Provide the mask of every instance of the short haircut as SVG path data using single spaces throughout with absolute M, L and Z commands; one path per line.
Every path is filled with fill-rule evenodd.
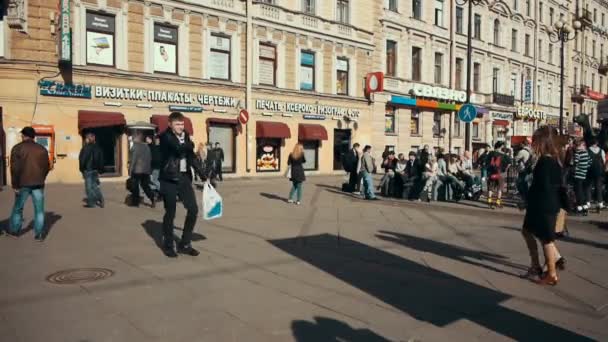
M 360 146 L 360 144 L 358 143 L 354 143 L 353 146 L 353 148 L 359 148 Z
M 370 145 L 366 145 L 363 150 L 365 152 L 366 152 L 372 149 L 372 147 Z
M 216 142 L 215 144 L 216 146 L 220 145 L 220 142 Z
M 417 155 L 416 152 L 412 151 L 410 151 L 408 155 L 409 156 L 416 156 Z
M 184 115 L 180 112 L 172 112 L 169 116 L 168 120 L 170 121 L 168 122 L 180 121 L 184 121 L 185 119 Z

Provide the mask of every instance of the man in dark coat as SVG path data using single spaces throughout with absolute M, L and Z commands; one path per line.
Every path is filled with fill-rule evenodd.
M 99 174 L 103 173 L 104 169 L 103 153 L 100 147 L 96 143 L 96 135 L 90 131 L 85 134 L 85 144 L 81 150 L 79 156 L 80 171 L 83 175 L 85 182 L 85 189 L 87 197 L 87 201 L 86 208 L 93 208 L 97 205 L 103 208 L 104 206 L 104 199 L 100 187 Z
M 222 169 L 222 165 L 224 160 L 224 152 L 222 148 L 221 147 L 219 142 L 215 142 L 215 147 L 213 151 L 215 154 L 215 170 L 217 174 L 220 181 L 223 181 Z
M 40 242 L 44 240 L 44 190 L 45 180 L 50 170 L 49 156 L 48 152 L 45 148 L 34 141 L 35 135 L 35 130 L 31 127 L 26 127 L 21 130 L 22 142 L 14 146 L 11 151 L 10 168 L 11 174 L 12 186 L 16 194 L 15 201 L 10 218 L 8 234 L 13 237 L 17 237 L 22 227 L 23 219 L 23 211 L 25 203 L 30 195 L 32 196 L 34 211 L 34 225 L 35 239 Z
M 359 175 L 359 163 L 361 156 L 359 143 L 355 143 L 350 151 L 344 155 L 343 160 L 343 164 L 345 171 L 349 173 L 349 191 L 357 191 L 359 187 L 360 180 Z
M 140 131 L 136 131 L 133 144 L 130 151 L 129 162 L 129 175 L 132 181 L 130 183 L 131 201 L 130 205 L 137 207 L 140 203 L 140 186 L 151 202 L 151 207 L 155 208 L 155 197 L 150 187 L 150 176 L 152 172 L 152 158 L 151 151 L 147 144 L 143 142 L 143 133 Z

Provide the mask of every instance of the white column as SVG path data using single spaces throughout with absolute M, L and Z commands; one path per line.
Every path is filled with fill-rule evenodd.
M 123 2 L 121 11 L 118 12 L 116 16 L 116 29 L 115 33 L 116 37 L 116 65 L 118 69 L 128 70 L 128 30 L 128 2 Z
M 294 89 L 296 90 L 300 90 L 301 75 L 300 75 L 301 55 L 301 51 L 300 47 L 296 47 L 295 58 L 294 68 L 295 68 L 294 72 L 295 78 L 294 77 L 295 81 Z
M 73 18 L 74 22 L 73 39 L 73 65 L 86 65 L 86 8 L 80 3 L 76 3 L 74 9 Z M 58 31 L 60 23 L 56 23 L 57 30 Z
M 185 16 L 185 22 L 179 25 L 178 30 L 178 75 L 185 77 L 189 77 L 189 62 L 190 58 L 189 53 L 189 23 L 188 25 L 189 17 L 187 13 Z
M 208 20 L 207 15 L 203 19 L 203 32 L 201 37 L 202 41 L 202 56 L 201 61 L 202 79 L 208 79 L 210 78 L 208 69 L 209 65 L 207 61 L 210 55 L 210 45 L 211 33 L 208 28 L 207 24 Z
M 277 44 L 277 58 L 276 83 L 277 87 L 281 88 L 285 88 L 286 78 L 286 62 L 285 43 L 282 41 Z
M 355 49 L 355 53 L 352 58 L 349 59 L 349 68 L 348 73 L 349 71 L 348 83 L 349 81 L 348 90 L 348 95 L 353 97 L 356 96 L 358 89 L 359 84 L 357 81 L 357 63 L 356 52 L 357 52 Z M 334 74 L 338 74 L 335 71 Z
M 242 35 L 242 30 L 239 24 L 236 34 L 235 32 L 231 37 L 231 72 L 232 82 L 237 83 L 241 83 L 241 51 L 240 46 Z
M 258 38 L 254 38 L 253 43 L 253 74 L 252 81 L 254 85 L 259 85 L 259 43 L 260 43 Z
M 323 92 L 324 88 L 324 66 L 323 68 L 324 60 L 324 56 L 322 52 L 322 47 L 320 51 L 316 52 L 315 57 L 315 91 L 321 93 Z M 335 56 L 331 56 L 334 57 L 331 64 L 332 66 L 332 70 L 335 63 Z

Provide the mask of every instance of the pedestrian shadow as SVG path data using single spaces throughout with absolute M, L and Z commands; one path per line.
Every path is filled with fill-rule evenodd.
M 360 196 L 357 194 L 360 192 L 344 192 L 340 187 L 323 184 L 315 184 L 315 186 L 322 188 L 324 188 L 327 192 L 340 195 L 351 198 L 356 199 L 360 199 Z
M 278 195 L 269 193 L 261 192 L 260 195 L 268 199 L 280 201 L 288 203 L 288 199 L 284 197 L 282 197 Z
M 44 220 L 44 231 L 46 235 L 49 235 L 52 230 L 57 222 L 61 220 L 62 216 L 57 214 L 54 212 L 46 212 Z M 17 235 L 19 237 L 24 235 L 28 233 L 34 229 L 34 220 L 31 220 L 28 225 L 21 229 Z M 5 220 L 0 221 L 0 232 L 4 231 L 7 232 L 9 231 L 10 218 Z
M 152 238 L 158 248 L 162 250 L 164 246 L 163 235 L 163 228 L 162 222 L 151 220 L 146 220 L 142 225 L 142 226 L 150 238 Z M 193 232 L 192 241 L 199 241 L 206 240 L 205 236 L 198 233 Z M 174 240 L 179 243 L 182 238 L 174 234 Z M 173 230 L 183 230 L 177 227 Z
M 294 338 L 296 342 L 333 342 L 338 341 L 361 342 L 389 342 L 389 340 L 379 335 L 368 329 L 355 329 L 343 322 L 331 318 L 321 317 L 314 317 L 314 322 L 301 320 L 293 321 L 291 326 Z
M 576 244 L 580 244 L 600 249 L 608 249 L 608 244 L 599 242 L 591 241 L 584 239 L 573 237 L 571 232 L 569 230 L 568 235 L 557 236 L 558 241 L 563 241 Z M 508 226 L 499 226 L 499 228 L 509 230 L 517 231 L 521 232 L 521 228 L 512 227 Z
M 339 244 L 337 236 L 329 234 L 307 236 L 307 243 L 303 244 L 298 237 L 268 241 L 275 247 L 302 260 L 336 278 L 421 321 L 427 322 L 439 328 L 445 327 L 464 319 L 511 339 L 543 341 L 555 340 L 570 341 L 592 341 L 592 339 L 518 311 L 502 306 L 513 296 L 477 284 L 413 261 L 341 236 Z M 460 254 L 475 254 L 458 249 Z M 496 260 L 501 257 L 485 253 Z M 331 297 L 325 305 L 331 306 Z

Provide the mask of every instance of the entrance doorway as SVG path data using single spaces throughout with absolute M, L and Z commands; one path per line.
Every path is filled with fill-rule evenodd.
M 123 127 L 119 126 L 112 126 L 108 127 L 88 128 L 85 132 L 91 132 L 95 134 L 97 143 L 103 152 L 104 164 L 104 172 L 103 176 L 121 176 L 121 140 Z
M 351 147 L 351 137 L 352 133 L 350 129 L 334 129 L 334 153 L 333 170 L 343 170 L 343 156 L 348 153 Z
M 234 125 L 222 124 L 210 124 L 208 127 L 209 132 L 208 137 L 208 141 L 215 149 L 215 144 L 219 142 L 220 146 L 224 153 L 224 160 L 222 163 L 222 173 L 234 173 L 236 169 L 236 165 L 235 161 L 236 157 L 236 138 Z

